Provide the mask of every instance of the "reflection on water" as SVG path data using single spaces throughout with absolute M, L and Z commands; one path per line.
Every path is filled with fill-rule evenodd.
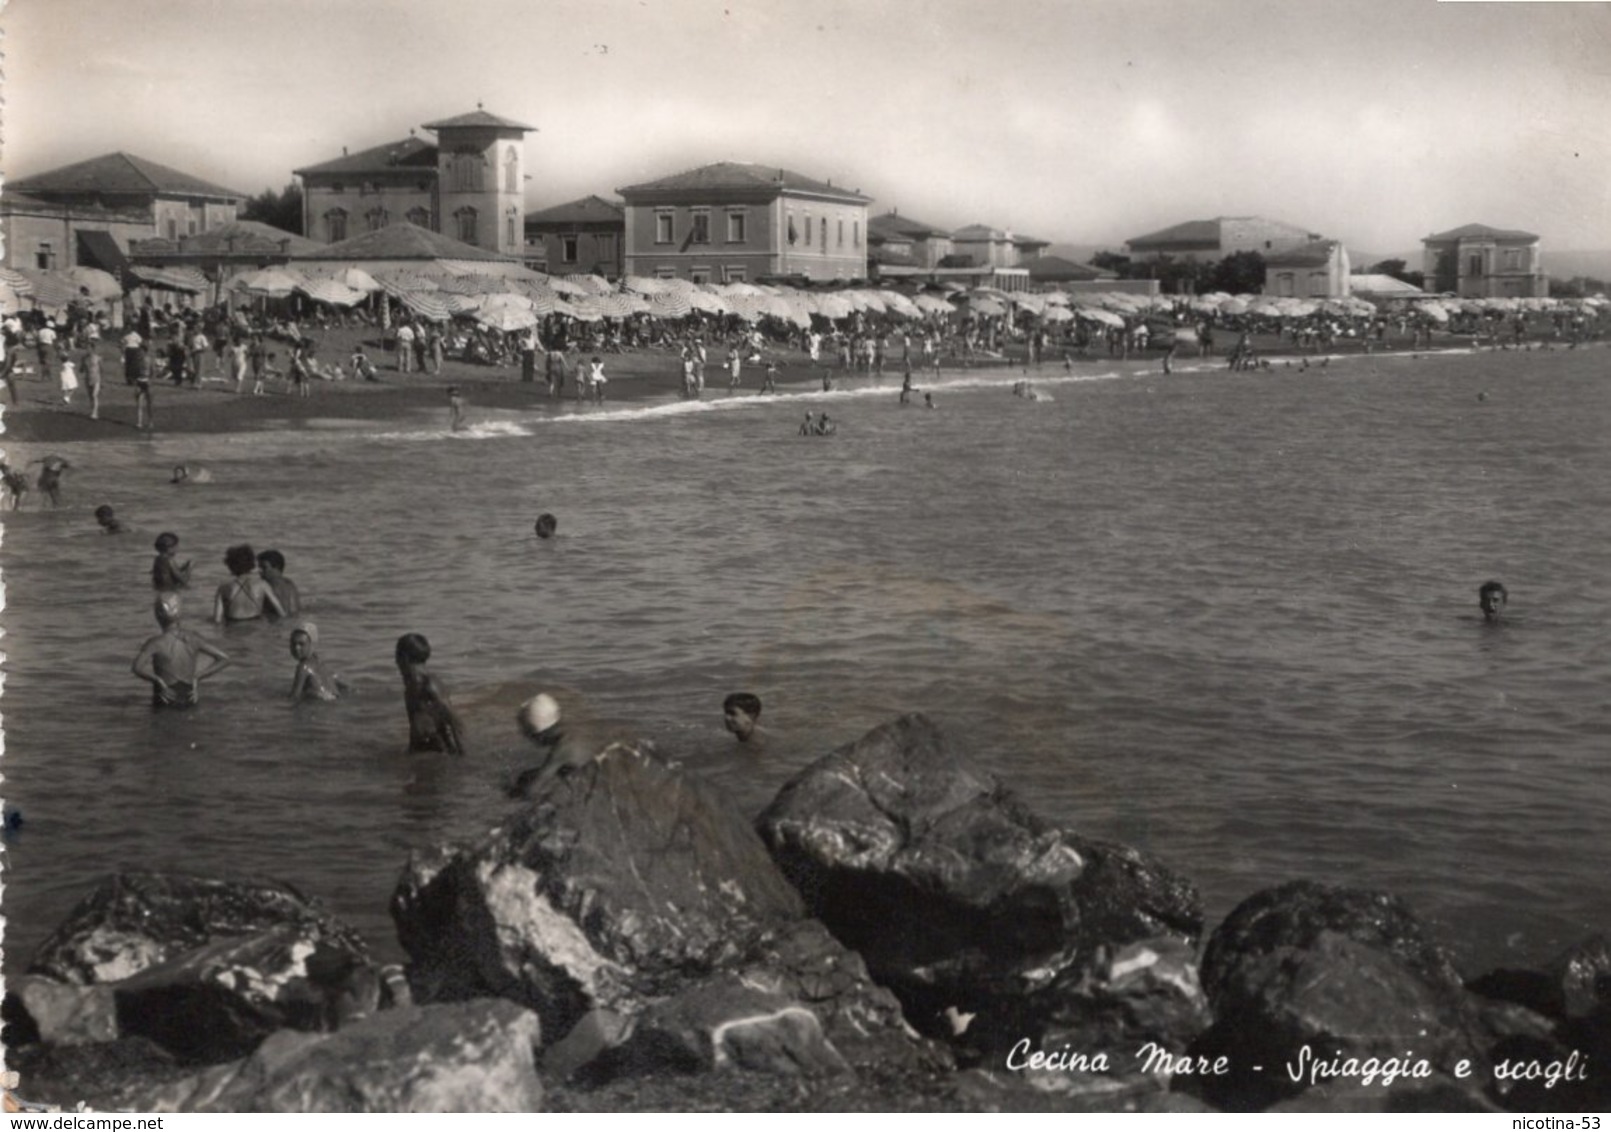
M 1373 359 L 1298 373 L 1045 377 L 1055 401 L 1012 398 L 1010 373 L 956 376 L 931 411 L 898 406 L 895 387 L 835 391 L 836 438 L 797 438 L 796 419 L 822 395 L 490 415 L 457 437 L 423 422 L 70 447 L 69 509 L 10 516 L 5 533 L 7 797 L 27 818 L 7 855 L 8 951 L 24 957 L 97 876 L 127 866 L 268 874 L 324 899 L 394 957 L 386 901 L 409 848 L 481 832 L 508 810 L 498 784 L 526 762 L 513 709 L 538 688 L 562 688 L 580 712 L 633 725 L 755 813 L 800 766 L 902 711 L 925 710 L 1054 819 L 1155 851 L 1199 883 L 1215 919 L 1252 890 L 1301 875 L 1402 893 L 1474 964 L 1533 960 L 1603 924 L 1611 887 L 1596 851 L 1610 791 L 1604 779 L 1611 476 L 1603 353 Z M 359 690 L 340 703 L 292 705 L 286 626 L 205 626 L 226 545 L 280 548 L 320 628 L 320 656 Z M 192 713 L 153 713 L 128 664 L 153 625 L 147 577 L 155 534 L 175 530 L 198 579 L 186 617 L 236 658 Z M 409 756 L 393 644 L 402 632 L 423 632 L 470 733 L 469 757 Z M 758 760 L 721 729 L 721 698 L 739 688 L 761 695 L 769 743 Z M 1476 584 L 1501 577 L 1512 592 L 1509 624 L 1486 628 L 1476 610 Z M 138 532 L 102 537 L 88 513 L 108 501 Z M 176 461 L 206 463 L 215 481 L 178 489 L 166 482 Z M 540 542 L 530 528 L 541 510 L 559 516 L 559 536 Z

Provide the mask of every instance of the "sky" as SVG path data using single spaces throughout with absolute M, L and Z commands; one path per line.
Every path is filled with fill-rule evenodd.
M 1608 4 L 1399 0 L 488 0 L 10 0 L 3 12 L 4 101 L 0 172 L 16 178 L 121 149 L 250 194 L 289 183 L 292 169 L 404 137 L 412 128 L 477 107 L 538 127 L 526 137 L 527 205 L 536 209 L 726 159 L 780 166 L 873 196 L 873 214 L 891 209 L 946 229 L 979 222 L 1056 242 L 1108 247 L 1184 220 L 1258 214 L 1345 240 L 1352 255 L 1418 252 L 1422 236 L 1473 222 L 1529 230 L 1556 249 L 1611 249 L 1611 8 Z

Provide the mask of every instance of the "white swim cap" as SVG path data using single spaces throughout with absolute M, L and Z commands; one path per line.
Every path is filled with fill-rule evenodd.
M 559 723 L 561 716 L 559 704 L 553 697 L 545 693 L 539 693 L 523 704 L 517 717 L 522 726 L 532 735 L 546 731 Z

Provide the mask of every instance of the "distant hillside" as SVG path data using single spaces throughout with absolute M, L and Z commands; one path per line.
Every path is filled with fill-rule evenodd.
M 1565 280 L 1579 276 L 1585 276 L 1611 282 L 1611 250 L 1577 251 L 1555 251 L 1546 246 L 1542 248 L 1542 260 L 1545 269 L 1551 277 Z
M 1079 264 L 1088 264 L 1093 255 L 1102 250 L 1108 250 L 1122 255 L 1122 242 L 1109 245 L 1100 245 L 1053 243 L 1043 250 L 1043 254 L 1057 256 Z

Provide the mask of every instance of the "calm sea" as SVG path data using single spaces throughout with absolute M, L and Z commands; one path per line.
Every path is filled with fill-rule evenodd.
M 794 771 L 900 712 L 924 711 L 1058 823 L 1150 850 L 1198 883 L 1213 923 L 1258 888 L 1301 877 L 1391 891 L 1408 899 L 1471 969 L 1537 961 L 1611 922 L 1611 634 L 1611 354 L 1584 352 L 1354 359 L 1307 372 L 1134 374 L 1046 371 L 1038 404 L 1010 396 L 1006 371 L 935 386 L 937 409 L 898 406 L 894 380 L 880 389 L 529 414 L 477 412 L 470 434 L 445 433 L 445 411 L 411 421 L 65 447 L 68 507 L 7 517 L 4 797 L 25 819 L 5 854 L 6 947 L 13 971 L 99 876 L 126 867 L 253 873 L 292 881 L 365 931 L 381 956 L 399 958 L 386 903 L 409 848 L 481 832 L 508 811 L 497 780 L 526 762 L 511 717 L 537 689 L 560 689 L 584 713 L 633 725 L 756 814 Z M 225 546 L 279 547 L 321 631 L 320 655 L 360 689 L 341 703 L 292 706 L 286 627 L 205 625 Z M 190 620 L 236 658 L 193 713 L 154 713 L 128 665 L 152 625 L 148 571 L 155 534 L 172 529 L 196 564 Z M 470 757 L 408 756 L 394 640 L 421 631 L 471 731 Z M 721 698 L 743 688 L 764 698 L 765 753 L 740 750 L 721 728 Z M 1493 576 L 1510 588 L 1509 623 L 1488 628 L 1476 608 L 1476 586 Z M 827 408 L 842 425 L 833 439 L 795 435 L 806 410 Z M 109 501 L 137 532 L 102 537 L 89 513 Z M 212 484 L 168 487 L 177 461 L 211 466 Z M 543 510 L 559 516 L 559 537 L 539 543 L 530 526 Z

